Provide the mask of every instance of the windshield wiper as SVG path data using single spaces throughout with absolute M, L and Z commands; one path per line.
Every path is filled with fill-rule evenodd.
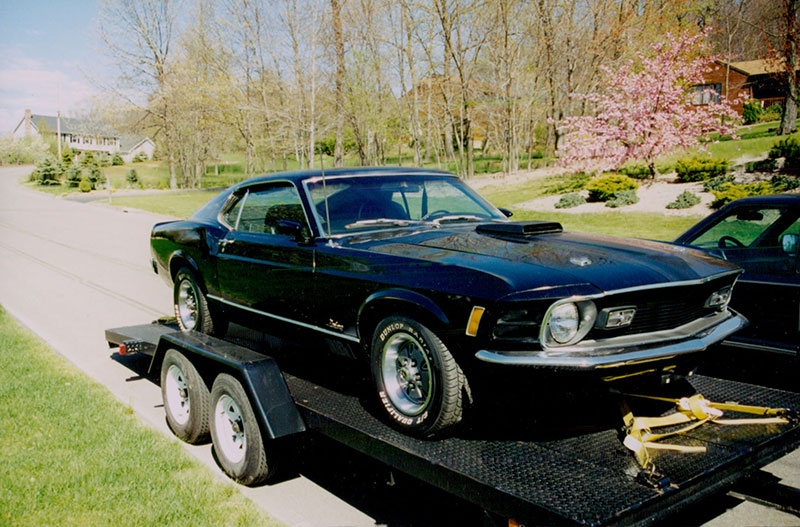
M 432 220 L 432 222 L 438 225 L 444 222 L 467 221 L 483 221 L 487 219 L 476 215 L 466 214 L 451 214 Z
M 365 228 L 379 226 L 397 226 L 420 225 L 431 224 L 431 222 L 416 220 L 381 218 L 375 219 L 367 219 L 361 220 L 345 225 L 345 229 L 350 229 Z

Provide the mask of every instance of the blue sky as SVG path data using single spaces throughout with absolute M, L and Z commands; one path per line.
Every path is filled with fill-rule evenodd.
M 0 135 L 11 131 L 23 117 L 25 108 L 30 108 L 34 114 L 56 115 L 60 91 L 61 115 L 72 116 L 86 105 L 86 99 L 99 90 L 93 88 L 106 60 L 101 54 L 97 32 L 98 1 L 92 0 L 58 1 L 54 0 L 1 0 L 0 5 Z

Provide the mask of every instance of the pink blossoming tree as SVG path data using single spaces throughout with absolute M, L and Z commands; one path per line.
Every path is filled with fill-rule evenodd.
M 562 164 L 581 170 L 614 170 L 629 160 L 644 162 L 650 170 L 652 178 L 656 175 L 655 160 L 658 156 L 682 148 L 690 148 L 710 139 L 712 132 L 732 137 L 741 120 L 731 105 L 738 101 L 729 101 L 708 89 L 704 96 L 708 104 L 696 105 L 692 101 L 697 94 L 693 86 L 704 84 L 704 74 L 715 69 L 714 57 L 706 54 L 705 33 L 692 36 L 685 34 L 676 37 L 668 33 L 664 42 L 654 45 L 652 55 L 638 54 L 638 60 L 631 60 L 615 71 L 604 67 L 605 76 L 604 89 L 600 93 L 577 95 L 593 104 L 595 116 L 568 117 L 557 123 L 563 135 L 558 151 Z

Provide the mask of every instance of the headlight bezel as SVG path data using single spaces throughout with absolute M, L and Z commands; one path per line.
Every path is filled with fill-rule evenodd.
M 565 298 L 554 303 L 549 307 L 543 318 L 540 334 L 540 342 L 544 348 L 558 348 L 573 345 L 585 338 L 594 326 L 598 313 L 595 303 L 591 300 L 576 298 Z M 571 334 L 555 336 L 551 323 L 554 316 L 567 315 L 572 312 L 577 314 L 576 325 Z

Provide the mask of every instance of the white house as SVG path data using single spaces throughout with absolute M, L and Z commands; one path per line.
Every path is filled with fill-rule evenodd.
M 110 154 L 119 153 L 126 162 L 130 162 L 136 155 L 142 152 L 150 159 L 155 147 L 154 141 L 147 137 L 122 136 L 112 131 L 102 129 L 103 127 L 92 122 L 79 119 L 32 114 L 30 109 L 25 109 L 25 115 L 13 131 L 13 137 L 17 138 L 35 135 L 44 137 L 57 135 L 63 143 L 79 152 L 89 151 L 96 152 L 104 152 Z

